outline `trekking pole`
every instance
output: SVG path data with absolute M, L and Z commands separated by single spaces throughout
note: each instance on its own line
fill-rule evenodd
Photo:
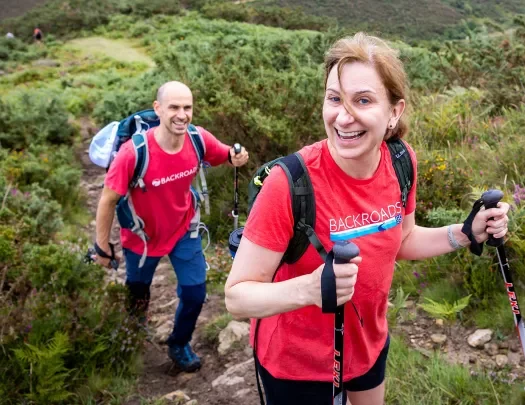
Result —
M 232 214 L 234 221 L 234 230 L 236 230 L 238 226 L 238 202 L 239 198 L 238 187 L 238 169 L 235 165 L 234 170 L 234 208 L 232 212 Z M 239 154 L 241 151 L 241 146 L 238 142 L 233 145 L 235 155 Z
M 496 247 L 499 265 L 505 284 L 512 312 L 513 312 L 514 320 L 524 355 L 525 355 L 525 326 L 522 318 L 517 296 L 515 290 L 505 249 L 503 245 L 504 241 L 503 238 L 495 238 L 491 234 L 486 244 L 493 247 Z M 484 193 L 483 192 L 481 199 L 486 209 L 497 207 L 497 204 L 503 196 L 502 192 L 498 190 L 490 190 Z
M 344 400 L 345 392 L 343 389 L 343 369 L 344 329 L 344 305 L 342 305 L 337 308 L 335 315 L 334 336 L 334 353 L 333 386 L 333 405 L 342 405 Z M 353 242 L 336 242 L 333 248 L 334 258 L 334 263 L 339 264 L 348 263 L 350 260 L 359 255 L 359 249 Z

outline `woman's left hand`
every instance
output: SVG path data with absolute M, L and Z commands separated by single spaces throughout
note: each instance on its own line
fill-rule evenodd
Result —
M 507 214 L 510 207 L 509 203 L 499 202 L 497 208 L 493 208 L 482 210 L 480 210 L 474 218 L 472 225 L 472 234 L 478 243 L 484 242 L 488 239 L 489 235 L 493 235 L 496 238 L 503 238 L 506 234 L 508 230 L 508 218 Z

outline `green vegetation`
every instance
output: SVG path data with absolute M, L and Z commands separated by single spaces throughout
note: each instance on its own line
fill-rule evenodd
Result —
M 387 395 L 385 403 L 395 405 L 476 405 L 480 404 L 487 405 L 501 404 L 518 405 L 525 403 L 525 396 L 519 383 L 512 386 L 496 381 L 481 371 L 471 376 L 468 369 L 457 365 L 450 365 L 438 354 L 433 354 L 430 359 L 415 351 L 409 350 L 398 338 L 391 338 L 391 342 L 388 359 L 386 385 Z
M 259 3 L 239 6 L 235 15 L 228 1 L 213 7 L 205 2 L 172 3 L 174 9 L 160 10 L 158 2 L 148 1 L 146 11 L 130 1 L 71 3 L 71 9 L 60 8 L 54 0 L 39 11 L 38 18 L 53 25 L 55 39 L 47 37 L 44 46 L 29 45 L 23 41 L 0 39 L 0 120 L 0 295 L 0 375 L 12 376 L 8 381 L 0 380 L 0 399 L 6 403 L 103 403 L 109 396 L 125 396 L 140 363 L 137 353 L 142 341 L 124 310 L 124 289 L 104 283 L 104 271 L 82 261 L 87 241 L 71 230 L 86 225 L 84 196 L 79 184 L 81 172 L 75 152 L 85 120 L 94 120 L 99 127 L 150 105 L 160 84 L 168 80 L 182 80 L 192 87 L 196 104 L 194 122 L 210 130 L 226 143 L 240 141 L 252 152 L 250 164 L 240 170 L 241 214 L 246 212 L 246 184 L 257 165 L 325 137 L 321 115 L 323 54 L 341 31 L 321 24 L 319 18 L 285 12 L 280 15 L 272 7 L 261 9 Z M 469 29 L 469 39 L 411 46 L 401 41 L 393 42 L 406 64 L 411 84 L 411 132 L 407 139 L 418 154 L 418 191 L 417 222 L 422 225 L 442 226 L 463 220 L 482 191 L 493 186 L 502 189 L 512 206 L 509 238 L 506 244 L 516 281 L 525 278 L 525 159 L 525 146 L 521 132 L 525 124 L 524 94 L 525 24 L 517 17 L 512 31 L 491 35 L 488 29 Z M 451 322 L 496 329 L 501 336 L 512 332 L 513 322 L 492 250 L 488 247 L 480 259 L 463 250 L 424 262 L 399 262 L 394 275 L 393 322 L 408 298 L 420 304 L 433 301 L 439 317 L 449 313 Z M 393 338 L 389 386 L 389 404 L 440 404 L 519 403 L 505 385 L 483 376 L 470 376 L 467 370 L 435 358 L 429 360 L 410 352 Z M 232 224 L 232 172 L 227 167 L 210 170 L 212 215 L 205 219 L 215 241 L 225 241 Z M 231 261 L 222 247 L 208 250 L 211 260 L 210 282 L 218 287 L 224 282 Z M 450 3 L 432 3 L 438 24 L 441 9 L 451 23 L 461 7 Z M 33 26 L 36 13 L 4 24 L 16 24 L 22 36 Z M 212 342 L 229 317 L 213 321 L 205 330 Z M 444 308 L 468 296 L 468 307 Z M 223 20 L 236 20 L 285 27 L 290 30 Z M 477 17 L 485 2 L 468 11 Z M 181 13 L 181 6 L 202 10 Z M 418 12 L 406 2 L 405 13 Z M 84 37 L 63 43 L 69 37 Z

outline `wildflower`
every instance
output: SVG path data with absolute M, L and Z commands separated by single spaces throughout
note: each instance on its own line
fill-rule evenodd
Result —
M 419 279 L 420 278 L 420 274 L 416 271 L 414 271 L 413 274 L 415 277 Z

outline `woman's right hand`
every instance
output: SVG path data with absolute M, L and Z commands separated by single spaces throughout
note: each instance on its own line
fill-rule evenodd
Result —
M 334 264 L 333 267 L 336 280 L 336 284 L 337 306 L 342 305 L 351 300 L 354 294 L 358 271 L 358 265 L 362 262 L 362 257 L 358 256 L 347 263 L 341 264 Z M 311 302 L 322 309 L 321 278 L 324 267 L 324 263 L 310 274 L 309 293 Z

